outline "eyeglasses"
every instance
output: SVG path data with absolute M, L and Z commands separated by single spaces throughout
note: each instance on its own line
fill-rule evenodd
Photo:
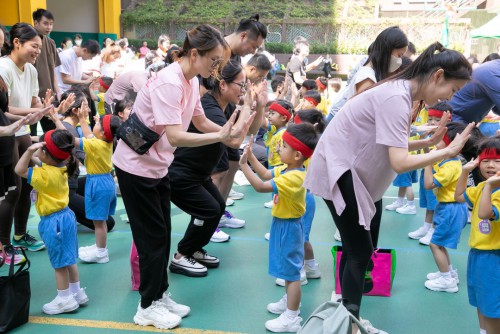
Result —
M 238 86 L 239 86 L 240 90 L 242 91 L 246 91 L 248 88 L 248 84 L 246 83 L 239 83 L 235 82 L 231 82 L 229 83 L 234 84 Z

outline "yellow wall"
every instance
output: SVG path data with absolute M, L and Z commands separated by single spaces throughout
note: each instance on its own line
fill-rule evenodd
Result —
M 98 0 L 99 22 L 99 33 L 104 34 L 115 34 L 120 37 L 120 24 L 121 4 L 121 0 Z
M 7 26 L 11 26 L 18 22 L 26 22 L 32 24 L 32 12 L 39 8 L 46 8 L 46 0 L 2 0 L 1 7 L 3 8 L 0 12 L 0 23 Z

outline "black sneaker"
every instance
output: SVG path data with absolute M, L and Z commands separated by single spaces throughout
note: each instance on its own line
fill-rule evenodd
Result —
M 220 260 L 216 257 L 208 254 L 204 249 L 201 249 L 193 254 L 193 258 L 198 262 L 202 264 L 208 268 L 216 268 L 220 265 Z
M 179 260 L 175 259 L 175 255 L 174 255 L 169 266 L 169 270 L 173 273 L 184 275 L 190 277 L 203 277 L 207 275 L 207 268 L 203 265 L 199 263 L 191 256 L 182 256 Z

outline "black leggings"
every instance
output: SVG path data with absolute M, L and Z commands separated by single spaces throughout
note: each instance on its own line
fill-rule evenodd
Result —
M 78 177 L 78 188 L 74 189 L 70 188 L 69 193 L 69 207 L 75 214 L 77 222 L 93 230 L 95 229 L 94 224 L 92 220 L 86 218 L 85 209 L 85 200 L 84 196 L 85 190 L 86 177 Z M 107 227 L 108 232 L 112 231 L 115 225 L 115 219 L 110 215 L 106 221 Z
M 339 271 L 340 282 L 342 289 L 342 296 L 345 306 L 355 317 L 359 319 L 360 306 L 364 287 L 364 279 L 366 270 L 374 250 L 377 246 L 382 212 L 382 200 L 375 202 L 376 209 L 376 213 L 371 222 L 370 230 L 365 230 L 363 226 L 359 225 L 359 218 L 357 205 L 351 172 L 349 170 L 336 181 L 346 205 L 341 215 L 337 215 L 333 202 L 329 200 L 325 200 L 341 236 L 343 251 Z
M 171 187 L 172 191 L 171 200 L 176 206 L 191 216 L 190 222 L 187 228 L 184 236 L 178 245 L 178 252 L 184 255 L 191 256 L 195 252 L 201 249 L 209 243 L 211 237 L 215 231 L 222 215 L 225 209 L 225 203 L 218 189 L 213 183 L 210 177 L 201 180 L 197 180 L 192 177 L 182 177 L 180 182 L 171 174 Z

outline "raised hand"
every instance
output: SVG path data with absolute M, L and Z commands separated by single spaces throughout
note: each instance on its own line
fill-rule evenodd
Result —
M 33 144 L 29 147 L 28 147 L 27 151 L 31 152 L 32 153 L 36 152 L 39 149 L 45 146 L 45 142 L 40 142 L 38 143 Z
M 235 122 L 236 117 L 238 113 L 237 112 L 233 112 L 233 113 L 229 119 L 219 132 L 219 136 L 221 140 L 222 141 L 226 140 L 230 138 L 231 138 L 232 133 L 232 128 Z
M 491 185 L 492 189 L 500 187 L 500 171 L 496 173 L 496 175 L 489 178 L 488 178 L 486 182 Z
M 476 158 L 472 158 L 471 160 L 464 165 L 462 166 L 462 170 L 466 172 L 470 172 L 478 166 L 478 159 Z
M 462 133 L 456 135 L 454 139 L 449 145 L 447 148 L 449 153 L 449 157 L 454 157 L 458 155 L 469 138 L 470 138 L 472 129 L 476 126 L 474 122 L 471 123 L 469 123 Z
M 76 97 L 74 93 L 70 93 L 65 100 L 62 101 L 59 106 L 57 110 L 58 113 L 60 114 L 64 114 L 70 107 L 74 102 Z

